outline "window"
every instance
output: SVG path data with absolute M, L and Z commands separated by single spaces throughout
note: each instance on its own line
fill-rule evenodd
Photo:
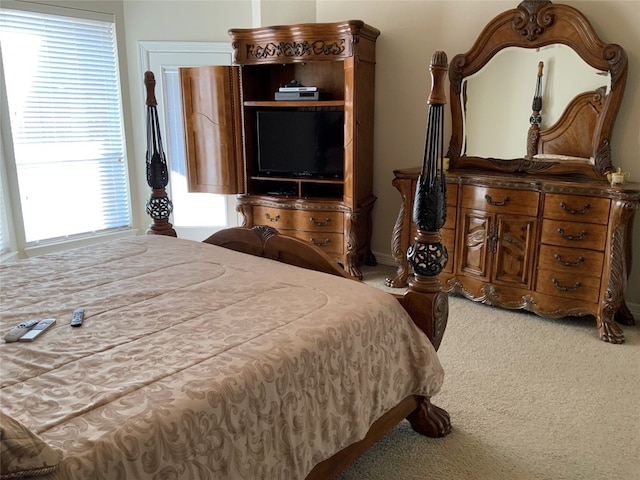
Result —
M 0 11 L 0 36 L 4 77 L 10 124 L 11 147 L 5 161 L 13 164 L 19 190 L 22 235 L 26 246 L 73 238 L 80 238 L 131 227 L 129 187 L 125 152 L 115 25 L 111 15 L 14 2 L 3 1 Z

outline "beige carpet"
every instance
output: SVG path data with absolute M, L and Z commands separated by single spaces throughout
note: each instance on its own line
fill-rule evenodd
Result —
M 501 310 L 451 296 L 449 322 L 439 353 L 445 372 L 445 382 L 442 390 L 432 401 L 451 414 L 453 432 L 443 439 L 429 439 L 413 432 L 405 420 L 337 478 L 341 480 L 411 480 L 415 479 L 464 480 L 640 480 L 640 330 L 638 326 L 624 328 L 626 343 L 622 345 L 607 344 L 597 339 L 593 319 L 546 320 L 525 312 Z M 385 268 L 365 272 L 365 280 L 375 282 L 377 273 Z

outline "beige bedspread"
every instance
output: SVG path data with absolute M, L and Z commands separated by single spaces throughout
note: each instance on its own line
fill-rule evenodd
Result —
M 436 395 L 444 376 L 433 347 L 392 296 L 358 282 L 307 270 L 197 242 L 159 236 L 142 236 L 1 266 L 1 335 L 24 319 L 54 317 L 58 324 L 34 342 L 1 343 L 1 410 L 24 424 L 65 455 L 56 478 L 101 479 L 301 479 L 319 462 L 365 435 L 371 423 L 409 394 Z M 69 327 L 70 314 L 77 306 L 86 308 L 85 324 L 79 328 Z

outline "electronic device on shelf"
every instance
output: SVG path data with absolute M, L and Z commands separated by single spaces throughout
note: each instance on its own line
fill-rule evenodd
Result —
M 275 92 L 275 101 L 312 101 L 320 99 L 320 92 L 316 91 L 297 91 L 281 91 Z

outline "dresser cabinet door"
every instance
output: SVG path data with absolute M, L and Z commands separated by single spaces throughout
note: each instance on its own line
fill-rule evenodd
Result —
M 457 273 L 486 282 L 492 282 L 519 287 L 530 288 L 532 284 L 533 259 L 539 197 L 539 192 L 467 185 L 462 187 L 462 212 L 459 236 L 458 264 Z
M 457 254 L 458 264 L 458 272 L 485 281 L 489 281 L 490 263 L 491 256 L 490 247 L 491 233 L 493 229 L 493 215 L 486 213 L 467 210 L 465 208 L 462 212 L 460 225 L 459 240 L 459 250 Z
M 494 282 L 520 286 L 527 288 L 531 288 L 532 266 L 536 226 L 537 222 L 535 218 L 529 217 L 517 217 L 509 215 L 498 215 L 497 220 L 497 231 L 495 255 L 493 262 L 492 278 Z

